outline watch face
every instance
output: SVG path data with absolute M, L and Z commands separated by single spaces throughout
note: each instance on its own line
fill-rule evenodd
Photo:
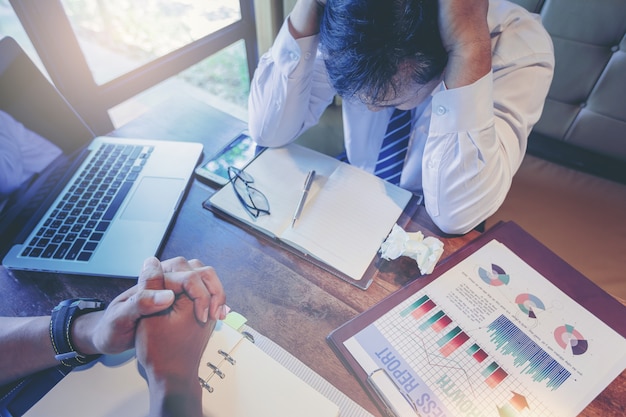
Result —
M 104 309 L 104 303 L 100 300 L 92 298 L 86 299 L 88 298 L 82 298 L 76 299 L 72 302 L 72 307 L 77 307 L 80 311 L 87 310 L 86 312 L 93 311 L 98 311 Z

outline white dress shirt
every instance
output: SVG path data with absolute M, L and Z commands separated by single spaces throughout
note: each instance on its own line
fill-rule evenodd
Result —
M 442 231 L 449 233 L 466 233 L 494 213 L 502 203 L 510 187 L 512 177 L 519 167 L 525 153 L 528 135 L 540 116 L 553 74 L 554 56 L 551 38 L 541 24 L 539 17 L 514 4 L 501 0 L 490 0 L 488 18 L 492 42 L 492 71 L 471 85 L 447 90 L 442 82 L 436 87 L 430 97 L 414 109 L 412 134 L 400 182 L 401 187 L 424 195 L 426 209 L 434 222 Z M 323 58 L 318 49 L 319 35 L 294 40 L 285 21 L 271 49 L 262 56 L 252 82 L 249 100 L 249 129 L 253 138 L 262 146 L 282 146 L 292 141 L 307 129 L 316 124 L 336 93 L 329 81 Z M 355 100 L 344 100 L 342 105 L 345 144 L 350 163 L 370 172 L 374 169 L 392 108 L 374 112 Z
M 7 113 L 0 111 L 0 202 L 4 199 L 3 197 L 15 190 L 23 183 L 37 173 L 41 172 L 45 167 L 62 153 L 61 149 L 36 133 L 27 129 Z

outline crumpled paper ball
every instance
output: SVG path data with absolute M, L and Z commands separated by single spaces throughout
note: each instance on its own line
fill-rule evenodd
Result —
M 421 274 L 430 274 L 443 253 L 443 242 L 434 237 L 425 237 L 420 231 L 411 233 L 406 232 L 399 226 L 395 224 L 386 240 L 382 244 L 380 249 L 381 257 L 387 260 L 392 260 L 402 256 L 410 257 L 416 261 Z

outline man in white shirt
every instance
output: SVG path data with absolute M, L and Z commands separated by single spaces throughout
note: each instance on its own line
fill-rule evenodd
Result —
M 27 129 L 6 112 L 0 111 L 0 211 L 5 197 L 16 189 L 35 174 L 40 172 L 62 153 L 61 149 L 36 133 Z
M 426 210 L 439 228 L 446 233 L 466 233 L 493 214 L 503 201 L 526 150 L 527 137 L 540 116 L 553 74 L 554 58 L 551 40 L 537 16 L 505 0 L 327 0 L 298 0 L 271 48 L 261 59 L 252 83 L 249 101 L 249 129 L 253 138 L 262 146 L 281 146 L 290 142 L 316 123 L 336 94 L 342 95 L 345 145 L 349 163 L 374 173 L 387 124 L 394 109 L 411 110 L 412 123 L 410 140 L 399 186 L 424 195 Z

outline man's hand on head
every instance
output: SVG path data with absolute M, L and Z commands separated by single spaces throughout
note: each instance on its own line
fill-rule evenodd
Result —
M 448 55 L 448 62 L 445 73 L 444 81 L 448 89 L 471 84 L 486 75 L 491 69 L 492 60 L 490 35 L 487 22 L 488 0 L 438 0 L 439 8 L 439 25 L 441 38 Z

